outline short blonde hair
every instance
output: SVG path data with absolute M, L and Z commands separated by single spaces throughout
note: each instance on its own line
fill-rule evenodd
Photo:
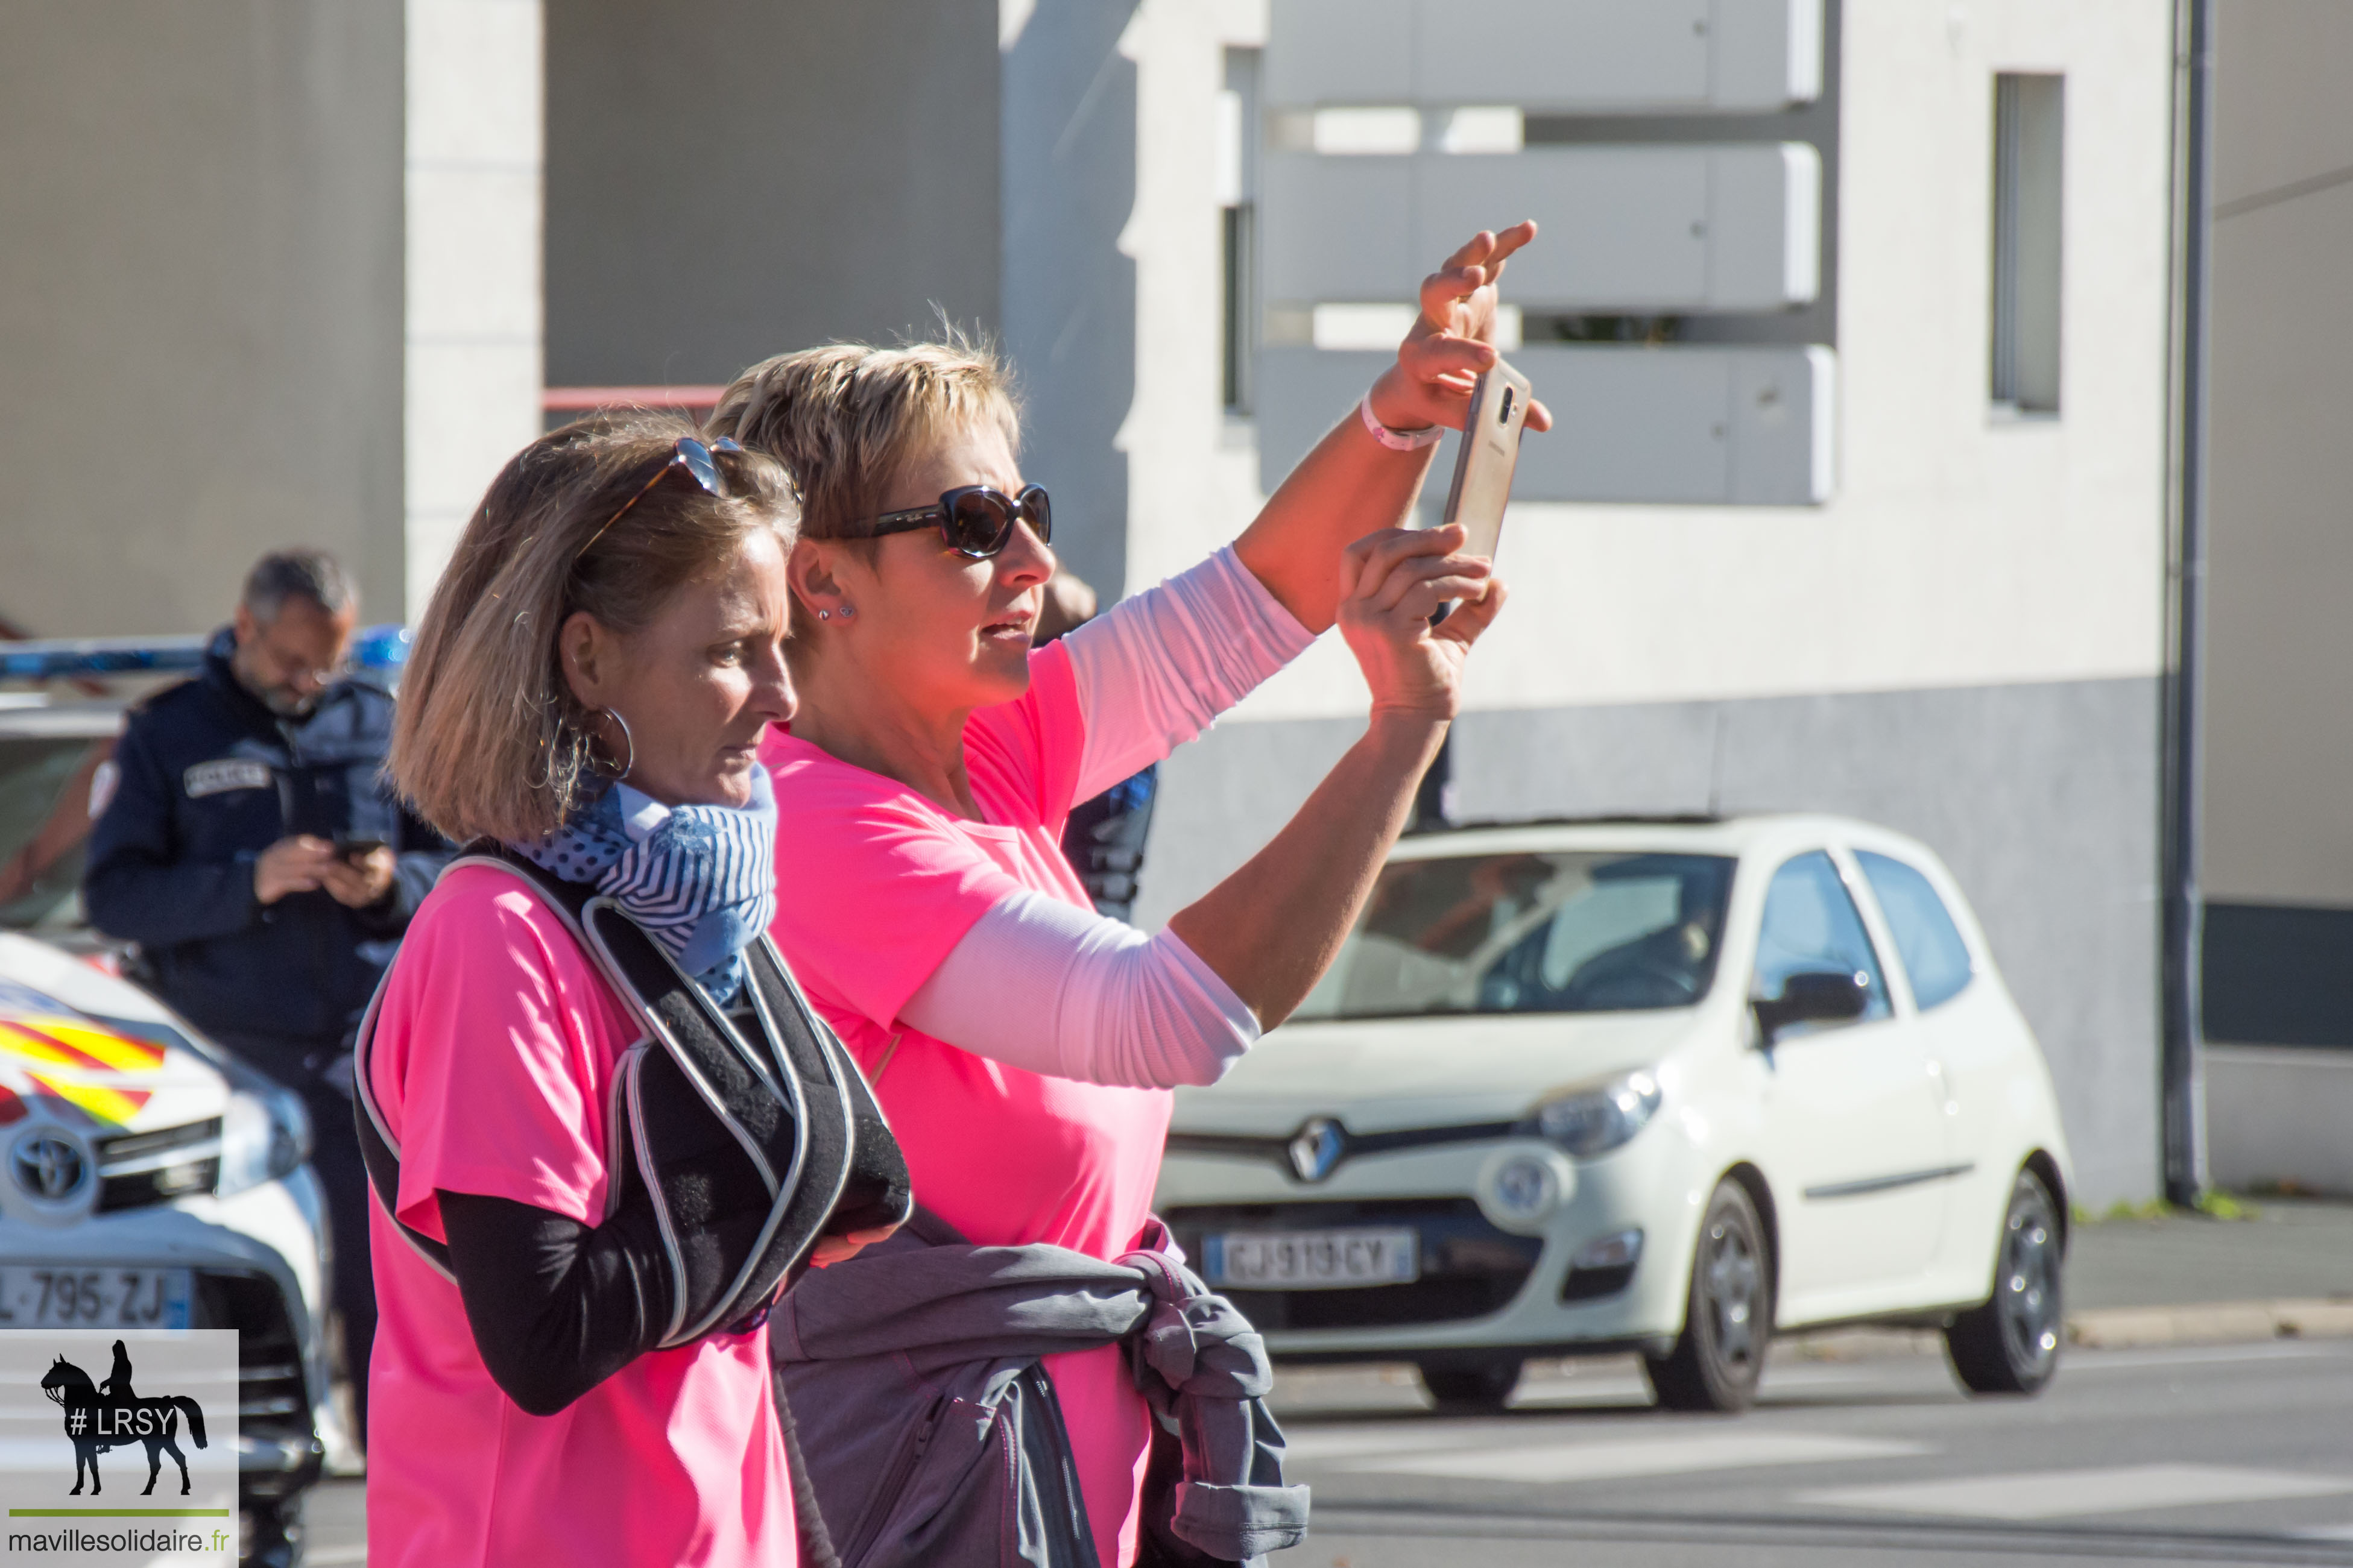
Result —
M 861 538 L 863 526 L 881 512 L 887 493 L 934 443 L 960 430 L 993 422 L 1018 450 L 1018 403 L 1010 374 L 992 344 L 952 330 L 945 341 L 888 349 L 841 342 L 776 356 L 744 371 L 723 394 L 706 427 L 712 437 L 727 437 L 784 462 L 799 488 L 804 535 L 819 539 Z
M 726 493 L 714 497 L 688 477 L 664 474 L 691 425 L 677 416 L 638 412 L 586 419 L 543 436 L 513 457 L 490 486 L 432 594 L 405 671 L 386 772 L 417 813 L 450 839 L 537 840 L 557 828 L 582 799 L 591 766 L 589 719 L 561 669 L 557 632 L 576 610 L 625 635 L 643 629 L 679 588 L 723 567 L 747 536 L 770 528 L 788 549 L 798 520 L 788 476 L 771 459 L 745 450 L 712 454 Z

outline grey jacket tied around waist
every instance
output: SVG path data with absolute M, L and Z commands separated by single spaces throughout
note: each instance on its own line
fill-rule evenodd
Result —
M 1260 1334 L 1186 1267 L 1155 1223 L 1151 1245 L 1109 1263 L 1061 1247 L 976 1247 L 921 1211 L 901 1233 L 845 1262 L 808 1273 L 783 1300 L 770 1320 L 772 1352 L 797 1425 L 810 1479 L 844 1568 L 1093 1567 L 1101 1561 L 1090 1532 L 1060 1413 L 1039 1358 L 1126 1341 L 1137 1384 L 1161 1426 L 1182 1443 L 1183 1470 L 1166 1524 L 1169 1549 L 1219 1562 L 1252 1563 L 1304 1538 L 1308 1489 L 1282 1482 L 1282 1436 L 1262 1402 L 1272 1378 Z

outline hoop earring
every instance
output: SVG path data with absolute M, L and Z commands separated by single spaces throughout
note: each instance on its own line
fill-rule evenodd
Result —
M 610 775 L 614 783 L 621 782 L 628 777 L 634 768 L 634 741 L 625 720 L 614 710 L 604 708 L 596 711 L 609 719 L 622 731 L 627 753 L 617 772 Z

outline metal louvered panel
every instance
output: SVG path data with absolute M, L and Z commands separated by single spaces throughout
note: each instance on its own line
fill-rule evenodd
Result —
M 1833 483 L 1832 420 L 1835 356 L 1828 348 L 1532 344 L 1510 354 L 1555 416 L 1554 431 L 1525 437 L 1513 494 L 1520 500 L 1679 504 L 1808 505 L 1828 500 Z M 1271 490 L 1389 363 L 1388 354 L 1280 347 L 1261 353 L 1257 416 L 1261 480 Z M 1441 449 L 1425 500 L 1441 495 L 1456 443 L 1451 436 Z
M 1324 156 L 1310 153 L 1270 152 L 1263 163 L 1261 295 L 1273 308 L 1345 300 L 1411 300 L 1427 269 L 1472 233 L 1502 222 L 1533 216 L 1559 240 L 1530 248 L 1511 264 L 1511 299 L 1523 307 L 1582 311 L 1752 311 L 1782 310 L 1814 299 L 1820 280 L 1820 163 L 1814 148 L 1799 142 L 1759 144 L 1546 147 L 1511 155 Z
M 1513 103 L 1532 110 L 1590 114 L 1760 112 L 1811 101 L 1821 89 L 1822 0 L 1273 0 L 1268 50 L 1267 102 L 1282 106 L 1378 103 Z

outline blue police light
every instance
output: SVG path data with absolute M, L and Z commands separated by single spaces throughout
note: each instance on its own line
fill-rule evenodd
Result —
M 400 624 L 385 624 L 363 628 L 355 637 L 351 658 L 355 668 L 371 674 L 387 685 L 393 683 L 409 658 L 413 639 L 411 629 Z
M 0 642 L 0 683 L 20 683 L 191 673 L 200 668 L 209 638 L 200 635 L 162 637 L 53 639 Z M 408 628 L 396 623 L 361 628 L 354 639 L 351 659 L 354 670 L 387 685 L 396 681 L 409 655 L 412 637 Z

